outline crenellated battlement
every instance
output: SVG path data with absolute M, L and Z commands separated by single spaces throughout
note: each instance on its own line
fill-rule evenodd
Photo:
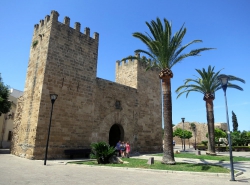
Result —
M 71 35 L 75 35 L 79 37 L 79 38 L 84 37 L 91 38 L 90 35 L 90 28 L 87 27 L 85 28 L 83 34 L 81 31 L 81 25 L 79 22 L 75 22 L 74 27 L 75 28 L 70 27 L 70 18 L 67 16 L 64 17 L 64 19 L 63 23 L 59 22 L 58 20 L 59 14 L 57 11 L 53 10 L 52 10 L 50 15 L 46 15 L 44 19 L 40 20 L 39 24 L 35 24 L 34 27 L 34 33 L 37 34 L 42 31 L 43 31 L 43 29 L 50 27 L 52 24 L 58 26 L 56 27 L 60 27 L 59 30 L 67 32 L 70 30 Z M 94 32 L 92 39 L 96 40 L 98 43 L 99 39 L 99 34 L 96 32 Z
M 116 66 L 117 68 L 125 66 L 128 67 L 136 64 L 142 66 L 146 68 L 147 67 L 152 64 L 153 61 L 151 59 L 147 58 L 144 56 L 142 56 L 141 58 L 140 53 L 135 53 L 134 59 L 131 55 L 131 59 L 123 60 L 122 61 L 118 60 L 116 62 Z M 156 68 L 150 68 L 153 70 Z

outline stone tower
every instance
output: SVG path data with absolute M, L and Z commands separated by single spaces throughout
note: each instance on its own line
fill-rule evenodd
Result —
M 137 137 L 137 145 L 141 151 L 150 151 L 152 146 L 159 147 L 159 141 L 162 142 L 162 136 L 161 132 L 162 128 L 161 102 L 161 97 L 160 80 L 158 76 L 160 71 L 156 69 L 150 69 L 146 72 L 146 67 L 144 63 L 140 59 L 140 54 L 135 54 L 138 59 L 125 61 L 116 61 L 116 82 L 137 89 L 137 100 L 138 108 L 135 112 L 136 116 L 135 124 L 136 124 L 134 132 Z
M 88 128 L 92 126 L 93 118 L 90 113 L 93 113 L 93 102 L 94 90 L 93 86 L 96 78 L 97 59 L 98 51 L 98 33 L 94 33 L 94 37 L 90 38 L 90 28 L 85 28 L 84 34 L 80 32 L 80 23 L 75 23 L 74 29 L 70 27 L 70 17 L 64 17 L 64 23 L 58 22 L 58 12 L 52 11 L 50 16 L 48 15 L 40 23 L 35 25 L 30 52 L 30 57 L 27 72 L 22 111 L 18 137 L 18 144 L 15 146 L 19 154 L 23 155 L 27 158 L 32 158 L 35 156 L 42 156 L 44 153 L 44 148 L 47 137 L 46 135 L 48 127 L 51 105 L 49 94 L 54 93 L 58 94 L 58 100 L 55 102 L 50 139 L 50 154 L 56 153 L 61 148 L 69 146 L 74 147 L 77 141 L 78 145 L 84 145 L 83 141 L 89 139 L 91 134 Z M 84 135 L 79 133 L 79 129 L 85 130 Z M 88 101 L 88 107 L 82 106 Z M 72 133 L 72 137 L 68 137 L 68 133 Z
M 39 25 L 35 25 L 30 52 L 30 57 L 28 65 L 24 94 L 19 100 L 15 117 L 11 153 L 23 157 L 31 159 L 42 159 L 44 158 L 51 107 L 50 94 L 54 93 L 59 95 L 54 105 L 48 152 L 48 158 L 65 158 L 63 150 L 71 148 L 89 148 L 92 142 L 104 141 L 113 145 L 119 140 L 130 141 L 132 150 L 142 152 L 147 152 L 160 151 L 162 146 L 160 83 L 157 70 L 153 70 L 145 71 L 145 67 L 139 60 L 117 62 L 116 67 L 116 83 L 96 77 L 97 65 L 99 35 L 95 32 L 93 38 L 90 35 L 90 29 L 86 27 L 84 33 L 80 33 L 80 23 L 75 23 L 74 29 L 70 27 L 70 17 L 65 17 L 63 23 L 58 22 L 58 12 L 52 11 L 50 16 L 46 15 L 45 20 L 41 20 Z

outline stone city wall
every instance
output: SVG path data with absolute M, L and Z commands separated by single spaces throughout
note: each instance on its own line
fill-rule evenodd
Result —
M 201 143 L 202 141 L 206 141 L 209 139 L 206 136 L 206 135 L 208 132 L 207 124 L 203 123 L 193 122 L 184 122 L 184 130 L 187 130 L 192 132 L 193 137 L 188 140 L 188 139 L 185 140 L 185 144 L 188 145 L 190 144 L 191 146 L 194 142 L 195 144 L 195 133 L 191 128 L 191 123 L 194 123 L 196 126 L 197 131 L 196 132 L 196 143 Z M 225 123 L 215 123 L 215 128 L 220 128 L 224 130 L 227 130 L 227 124 Z M 175 126 L 174 125 L 173 130 L 179 128 L 183 129 L 183 122 L 179 123 Z M 181 139 L 178 137 L 174 137 L 173 139 L 175 140 L 176 144 L 177 144 L 181 145 L 182 143 Z

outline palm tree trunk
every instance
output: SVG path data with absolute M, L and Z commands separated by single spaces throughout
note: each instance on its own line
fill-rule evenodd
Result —
M 196 132 L 196 128 L 195 131 L 195 151 L 196 149 L 196 135 L 197 137 Z
M 172 107 L 171 88 L 171 84 L 170 77 L 164 77 L 166 78 L 162 78 L 163 103 L 164 131 L 164 143 L 163 154 L 162 163 L 165 164 L 174 164 L 176 163 L 174 159 L 173 141 L 173 137 L 172 118 Z
M 213 104 L 213 100 L 211 99 L 207 99 L 206 102 L 207 119 L 208 131 L 208 154 L 210 154 L 214 155 L 215 153 L 215 141 L 214 137 L 215 139 L 214 130 L 214 117 Z

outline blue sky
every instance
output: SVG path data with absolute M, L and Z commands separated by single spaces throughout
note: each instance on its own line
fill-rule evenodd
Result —
M 173 124 L 181 123 L 181 117 L 185 117 L 188 122 L 194 122 L 206 123 L 206 114 L 205 103 L 203 100 L 203 95 L 198 93 L 191 93 L 187 99 L 184 95 L 176 100 L 176 88 L 183 84 L 184 79 L 193 77 L 196 73 L 195 69 L 207 68 L 210 65 L 215 66 L 216 71 L 222 69 L 222 73 L 234 75 L 246 80 L 246 84 L 237 83 L 245 90 L 241 91 L 233 89 L 227 89 L 228 106 L 230 125 L 231 129 L 232 111 L 234 111 L 237 117 L 240 130 L 250 130 L 250 88 L 248 84 L 250 80 L 249 70 L 250 56 L 250 0 L 227 0 L 222 1 L 214 0 L 125 0 L 107 0 L 103 1 L 99 0 L 72 0 L 68 1 L 64 0 L 35 0 L 16 1 L 0 0 L 0 70 L 4 83 L 15 89 L 24 90 L 24 87 L 34 25 L 36 24 L 47 15 L 50 15 L 51 10 L 55 10 L 60 13 L 59 20 L 61 23 L 66 15 L 71 18 L 71 28 L 75 22 L 81 22 L 81 32 L 86 27 L 90 28 L 92 37 L 94 32 L 98 32 L 100 35 L 97 76 L 111 81 L 115 81 L 115 62 L 129 55 L 133 55 L 135 49 L 147 49 L 140 41 L 132 36 L 132 32 L 148 32 L 145 22 L 155 20 L 157 16 L 162 19 L 165 18 L 172 22 L 174 33 L 184 24 L 187 29 L 187 33 L 182 44 L 185 44 L 195 39 L 202 39 L 203 43 L 195 44 L 187 50 L 203 47 L 212 47 L 217 49 L 204 52 L 198 57 L 192 57 L 184 60 L 172 68 L 174 75 L 172 80 Z M 223 90 L 216 92 L 216 98 L 214 101 L 214 106 L 215 122 L 226 122 L 226 114 Z

